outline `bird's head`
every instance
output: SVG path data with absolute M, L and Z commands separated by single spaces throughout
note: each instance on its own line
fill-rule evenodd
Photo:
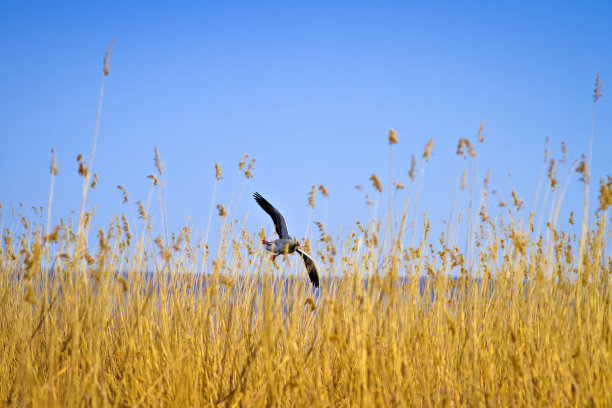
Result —
M 295 241 L 296 248 L 297 247 L 301 247 L 301 243 L 299 241 Z

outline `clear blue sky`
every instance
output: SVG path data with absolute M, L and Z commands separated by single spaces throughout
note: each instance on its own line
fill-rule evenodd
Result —
M 106 226 L 113 215 L 124 212 L 135 220 L 135 200 L 146 201 L 155 145 L 164 161 L 169 229 L 176 232 L 187 222 L 199 231 L 205 230 L 214 182 L 214 164 L 218 161 L 224 171 L 215 202 L 227 204 L 242 188 L 244 178 L 236 166 L 244 153 L 256 158 L 254 177 L 245 184 L 242 199 L 231 215 L 241 220 L 249 213 L 248 227 L 253 231 L 264 225 L 271 235 L 271 222 L 250 197 L 257 190 L 285 213 L 292 235 L 303 236 L 308 217 L 307 196 L 311 186 L 325 184 L 330 194 L 327 216 L 329 230 L 352 229 L 355 221 L 369 216 L 363 193 L 374 195 L 368 178 L 375 172 L 387 187 L 388 159 L 387 131 L 395 128 L 400 142 L 394 146 L 394 179 L 407 185 L 411 154 L 420 159 L 427 140 L 435 139 L 434 154 L 427 166 L 418 213 L 428 212 L 436 229 L 447 217 L 457 176 L 467 162 L 454 155 L 459 137 L 475 142 L 480 122 L 486 119 L 484 144 L 477 145 L 479 180 L 491 168 L 491 184 L 509 202 L 511 188 L 531 207 L 542 167 L 545 138 L 550 137 L 554 155 L 559 159 L 561 140 L 567 143 L 570 162 L 587 151 L 595 73 L 601 73 L 604 97 L 598 101 L 593 158 L 593 180 L 612 173 L 612 90 L 612 9 L 611 2 L 306 2 L 121 2 L 3 1 L 0 5 L 0 195 L 4 227 L 11 227 L 10 206 L 23 202 L 26 217 L 35 218 L 29 207 L 46 205 L 49 191 L 50 148 L 56 149 L 60 167 L 54 196 L 53 221 L 79 210 L 81 183 L 75 158 L 80 153 L 89 158 L 104 53 L 111 38 L 115 40 L 106 87 L 94 172 L 99 174 L 98 187 L 89 194 L 87 209 L 97 206 L 96 224 Z M 564 219 L 572 208 L 580 213 L 582 186 L 574 175 L 562 214 Z M 308 223 L 326 218 L 320 197 Z M 122 204 L 119 183 L 129 191 L 130 203 Z M 366 191 L 353 189 L 359 183 Z

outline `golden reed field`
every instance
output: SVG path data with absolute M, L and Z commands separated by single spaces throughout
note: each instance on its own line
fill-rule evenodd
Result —
M 157 191 L 163 207 L 163 166 L 157 153 L 149 198 L 139 205 L 140 218 L 131 224 L 123 214 L 93 233 L 93 215 L 84 208 L 88 190 L 96 187 L 92 167 L 97 135 L 96 129 L 89 163 L 79 157 L 83 186 L 82 209 L 75 224 L 39 225 L 22 218 L 17 225 L 5 219 L 0 254 L 0 402 L 7 406 L 364 406 L 544 406 L 612 407 L 612 265 L 608 208 L 612 202 L 612 179 L 590 180 L 590 153 L 571 168 L 585 189 L 584 208 L 576 209 L 576 220 L 589 213 L 591 221 L 576 225 L 577 235 L 560 229 L 559 209 L 568 180 L 557 178 L 556 161 L 547 156 L 540 196 L 542 212 L 523 220 L 515 216 L 523 204 L 516 193 L 504 204 L 492 199 L 487 180 L 475 180 L 476 144 L 483 139 L 482 125 L 477 140 L 460 139 L 457 154 L 466 158 L 468 172 L 458 177 L 457 191 L 472 196 L 470 208 L 453 208 L 454 214 L 465 213 L 462 236 L 453 222 L 442 237 L 431 237 L 429 220 L 415 216 L 423 172 L 431 153 L 433 140 L 412 164 L 407 197 L 378 219 L 356 225 L 355 232 L 331 237 L 321 223 L 314 239 L 302 241 L 317 263 L 322 284 L 318 291 L 312 288 L 300 258 L 295 255 L 272 262 L 261 246 L 264 231 L 248 231 L 232 218 L 231 208 L 219 205 L 212 217 L 220 217 L 222 228 L 209 234 L 220 244 L 210 251 L 206 239 L 188 229 L 166 233 L 164 215 L 154 220 L 148 212 Z M 396 183 L 383 186 L 374 174 L 372 192 L 382 201 L 404 187 Z M 322 185 L 304 199 L 305 212 L 328 194 Z M 49 206 L 43 211 L 49 221 L 57 164 L 52 161 Z M 244 158 L 239 169 L 251 178 L 253 167 Z M 588 202 L 588 189 L 598 189 L 598 202 Z M 388 142 L 391 155 L 398 136 L 390 130 Z M 595 103 L 601 94 L 597 80 Z M 104 70 L 108 75 L 108 53 Z

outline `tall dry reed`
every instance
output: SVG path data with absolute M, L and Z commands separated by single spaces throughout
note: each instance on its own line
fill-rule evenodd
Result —
M 304 240 L 315 257 L 322 277 L 321 289 L 312 290 L 301 262 L 273 264 L 262 252 L 260 232 L 249 231 L 233 220 L 231 211 L 218 204 L 221 221 L 216 252 L 211 253 L 206 237 L 200 238 L 188 228 L 169 233 L 164 215 L 156 221 L 147 213 L 156 189 L 164 212 L 163 183 L 154 175 L 146 205 L 139 201 L 139 225 L 131 225 L 125 216 L 113 218 L 106 229 L 100 227 L 95 244 L 88 241 L 93 213 L 82 210 L 77 226 L 63 223 L 46 229 L 22 217 L 20 227 L 3 230 L 0 257 L 0 402 L 9 406 L 599 406 L 612 406 L 612 325 L 608 209 L 612 200 L 610 180 L 600 182 L 600 207 L 595 220 L 577 237 L 556 227 L 557 211 L 550 211 L 545 235 L 536 233 L 532 215 L 527 226 L 511 215 L 492 216 L 487 201 L 487 179 L 483 185 L 477 216 L 469 221 L 466 250 L 458 250 L 458 229 L 449 229 L 434 246 L 427 217 L 420 222 L 415 214 L 424 166 L 432 154 L 433 140 L 426 146 L 411 218 L 408 198 L 402 211 L 390 205 L 386 220 L 374 219 L 344 236 L 331 236 L 319 222 L 320 241 Z M 405 236 L 406 230 L 422 227 L 420 241 Z M 85 200 L 96 139 L 84 182 Z M 471 161 L 475 159 L 474 147 L 461 139 Z M 414 183 L 417 165 L 413 155 L 409 184 Z M 156 149 L 155 162 L 160 178 L 163 168 Z M 372 175 L 375 190 L 382 191 L 382 181 Z M 162 235 L 154 236 L 154 222 L 162 224 Z M 513 191 L 513 205 L 520 210 L 522 202 Z M 474 185 L 475 163 L 467 165 Z M 389 133 L 390 146 L 398 142 L 395 132 Z M 253 161 L 245 171 L 246 178 L 252 177 Z M 221 168 L 215 165 L 217 182 L 221 179 Z M 308 202 L 314 207 L 314 185 Z M 319 186 L 324 198 L 328 198 L 327 188 Z M 58 167 L 53 160 L 52 183 Z M 389 190 L 393 173 L 390 162 Z

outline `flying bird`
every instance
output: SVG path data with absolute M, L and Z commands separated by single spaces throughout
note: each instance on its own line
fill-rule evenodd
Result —
M 315 287 L 319 287 L 319 279 L 317 270 L 313 259 L 306 253 L 300 249 L 301 243 L 292 239 L 288 232 L 285 220 L 281 213 L 258 193 L 254 192 L 254 198 L 264 211 L 270 215 L 274 223 L 276 232 L 280 238 L 273 241 L 262 240 L 262 244 L 265 245 L 266 250 L 273 253 L 273 261 L 278 255 L 285 254 L 291 254 L 295 252 L 299 253 L 302 257 L 312 283 Z

